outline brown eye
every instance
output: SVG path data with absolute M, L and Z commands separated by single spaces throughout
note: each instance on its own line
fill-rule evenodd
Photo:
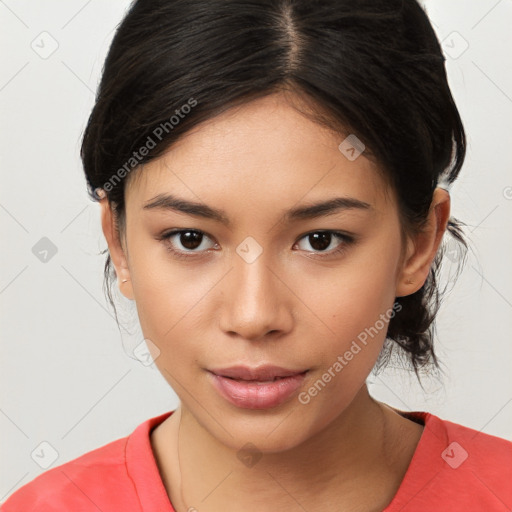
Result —
M 203 243 L 210 238 L 204 232 L 197 230 L 175 230 L 162 235 L 160 238 L 165 244 L 168 250 L 175 255 L 179 257 L 192 257 L 199 256 L 208 249 L 208 244 Z
M 343 252 L 347 247 L 349 245 L 354 242 L 354 238 L 339 232 L 329 231 L 315 231 L 307 234 L 300 239 L 306 239 L 313 250 L 303 249 L 309 252 L 320 252 L 319 256 L 329 255 L 337 254 Z M 330 246 L 332 250 L 325 250 L 329 248 Z M 341 242 L 336 245 L 336 241 Z
M 177 238 L 182 246 L 189 250 L 193 250 L 199 247 L 203 237 L 203 234 L 195 231 L 184 231 L 177 233 Z
M 308 240 L 313 248 L 314 250 L 323 251 L 328 248 L 333 238 L 332 233 L 320 232 L 322 233 L 315 233 L 308 235 Z

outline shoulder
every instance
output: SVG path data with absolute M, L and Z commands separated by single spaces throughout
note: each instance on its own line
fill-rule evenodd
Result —
M 169 411 L 140 423 L 129 436 L 118 439 L 43 473 L 13 493 L 0 507 L 0 512 L 62 512 L 66 511 L 89 512 L 119 512 L 139 512 L 149 507 L 142 506 L 142 501 L 158 510 L 172 510 L 164 487 L 160 478 L 152 450 L 150 436 L 152 429 L 169 417 L 175 411 Z
M 424 426 L 423 432 L 403 480 L 394 498 L 384 512 L 430 512 L 434 510 L 447 510 L 451 512 L 481 510 L 488 512 L 499 512 L 510 509 L 512 502 L 512 442 L 439 417 L 431 413 L 423 411 L 404 411 L 394 408 L 401 415 Z
M 465 507 L 465 510 L 501 510 L 512 505 L 512 441 L 485 433 L 469 427 L 426 413 L 425 429 L 429 429 L 426 436 L 427 445 L 422 448 L 433 451 L 433 459 L 423 459 L 430 461 L 430 469 L 424 468 L 425 474 L 431 479 L 424 489 L 431 496 L 438 496 L 443 503 L 457 503 L 457 507 Z
M 83 511 L 114 510 L 118 507 L 124 507 L 124 510 L 134 510 L 127 505 L 129 495 L 133 504 L 134 492 L 127 474 L 125 460 L 125 451 L 127 438 L 122 438 L 89 452 L 61 465 L 48 470 L 39 475 L 16 491 L 0 506 L 1 512 L 28 512 L 32 511 L 43 512 L 71 510 Z M 102 504 L 108 501 L 108 508 L 102 508 Z
M 483 432 L 464 425 L 447 420 L 429 412 L 419 411 L 400 411 L 405 417 L 424 425 L 424 435 L 421 439 L 421 445 L 427 445 L 431 448 L 443 448 L 442 458 L 451 468 L 460 467 L 467 461 L 466 468 L 475 464 L 487 465 L 490 461 L 495 466 L 506 467 L 510 468 L 512 453 L 512 441 Z
M 445 466 L 441 476 L 446 479 L 446 491 L 452 496 L 463 496 L 463 500 L 467 501 L 466 506 L 478 510 L 506 510 L 512 505 L 512 442 L 450 421 L 440 420 L 446 430 L 447 444 L 441 454 Z
M 471 461 L 475 464 L 484 464 L 484 466 L 491 462 L 496 467 L 512 469 L 512 441 L 503 438 L 488 434 L 466 426 L 438 418 L 437 419 L 443 426 L 446 432 L 447 438 L 453 445 L 445 455 L 448 458 L 457 456 L 457 449 L 466 461 L 465 455 L 467 454 L 467 460 Z

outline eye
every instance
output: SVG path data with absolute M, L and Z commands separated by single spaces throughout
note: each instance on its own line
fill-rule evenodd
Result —
M 351 244 L 355 241 L 354 237 L 341 232 L 324 230 L 320 231 L 311 232 L 303 236 L 300 240 L 306 239 L 311 247 L 313 248 L 312 251 L 305 249 L 309 252 L 313 252 L 315 256 L 324 257 L 333 256 L 345 252 Z M 337 241 L 338 245 L 333 249 L 326 251 L 325 249 L 332 247 L 333 243 Z
M 158 239 L 164 242 L 168 251 L 178 258 L 188 258 L 199 257 L 206 253 L 209 246 L 204 241 L 212 239 L 202 231 L 193 229 L 176 229 L 160 236 Z M 302 249 L 315 255 L 315 257 L 331 257 L 345 252 L 351 244 L 355 242 L 354 237 L 341 232 L 324 230 L 320 230 L 304 234 L 299 240 L 306 239 L 312 248 L 312 250 Z M 339 243 L 330 250 L 326 250 L 333 245 L 336 241 Z
M 207 248 L 203 242 L 210 238 L 203 232 L 198 230 L 188 229 L 183 229 L 181 230 L 174 230 L 165 234 L 160 237 L 160 240 L 164 241 L 166 246 L 167 250 L 177 257 L 189 258 L 201 255 Z

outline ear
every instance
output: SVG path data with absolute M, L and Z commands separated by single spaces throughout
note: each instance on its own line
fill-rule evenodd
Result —
M 398 297 L 410 295 L 420 289 L 426 281 L 432 264 L 437 252 L 443 236 L 446 230 L 450 214 L 450 197 L 448 191 L 442 188 L 437 187 L 434 192 L 426 224 L 422 232 L 418 234 L 412 239 L 408 239 L 407 251 L 403 261 L 403 266 L 399 271 L 397 278 L 396 296 Z
M 111 259 L 114 266 L 118 282 L 119 289 L 124 296 L 130 300 L 134 299 L 132 284 L 127 258 L 121 243 L 114 216 L 107 198 L 103 198 L 100 202 L 101 212 L 101 217 L 102 229 L 107 242 Z

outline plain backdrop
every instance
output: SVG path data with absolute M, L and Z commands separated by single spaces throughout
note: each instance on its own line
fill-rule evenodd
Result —
M 80 140 L 92 105 L 102 66 L 114 31 L 129 4 L 127 0 L 52 1 L 0 0 L 1 43 L 0 91 L 1 121 L 0 148 L 1 162 L 0 216 L 1 236 L 0 295 L 1 342 L 0 397 L 0 501 L 44 471 L 132 432 L 144 420 L 175 408 L 179 401 L 153 364 L 147 366 L 131 353 L 142 339 L 133 305 L 117 293 L 124 328 L 119 331 L 102 290 L 105 241 L 100 228 L 99 205 L 88 200 L 79 154 Z M 508 0 L 426 0 L 426 8 L 446 54 L 449 81 L 468 136 L 468 155 L 459 179 L 451 189 L 452 215 L 468 224 L 466 231 L 474 250 L 469 253 L 464 272 L 443 303 L 437 323 L 436 348 L 447 374 L 442 383 L 426 379 L 424 392 L 410 373 L 391 369 L 370 380 L 370 392 L 376 398 L 403 410 L 426 410 L 448 420 L 512 441 L 512 170 L 512 61 L 508 52 L 511 47 L 512 3 Z

